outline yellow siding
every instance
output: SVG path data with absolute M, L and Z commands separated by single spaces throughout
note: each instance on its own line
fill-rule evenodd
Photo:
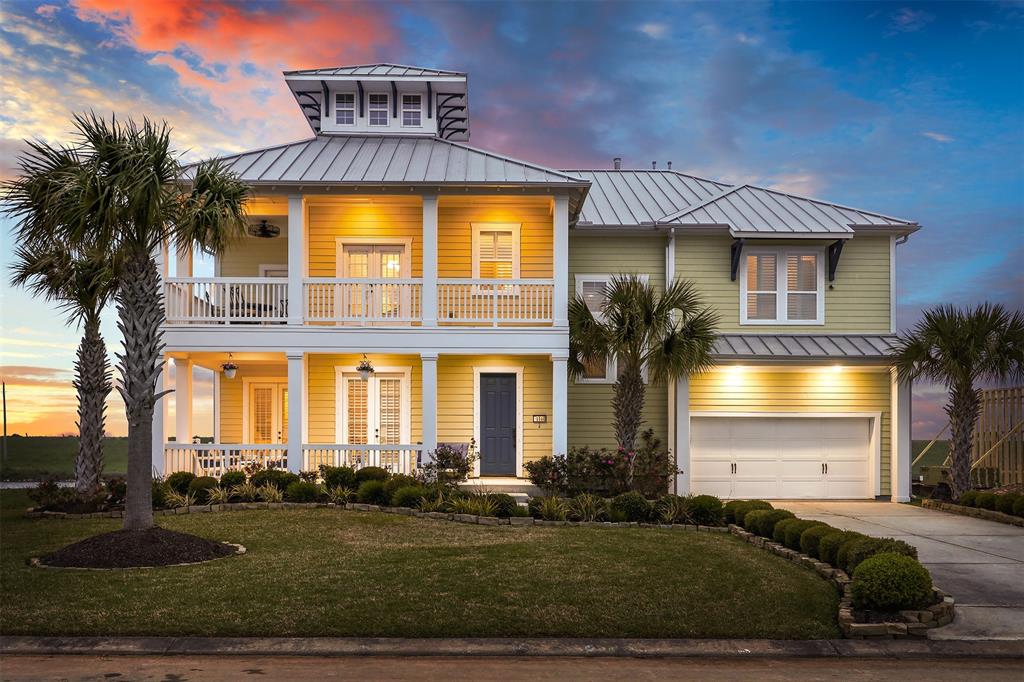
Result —
M 288 248 L 287 229 L 281 224 L 282 230 L 281 236 L 274 238 L 266 238 L 244 237 L 232 243 L 220 257 L 220 277 L 258 277 L 260 264 L 271 265 L 280 265 L 287 269 L 288 255 Z
M 287 378 L 287 365 L 283 363 L 279 365 L 245 365 L 244 361 L 238 361 L 239 366 L 234 379 L 228 379 L 222 376 L 220 380 L 220 402 L 219 406 L 220 434 L 221 443 L 241 443 L 246 442 L 243 432 L 243 387 L 245 379 L 270 377 Z
M 881 494 L 886 495 L 890 492 L 891 392 L 890 376 L 887 370 L 873 371 L 857 371 L 849 369 L 836 373 L 831 366 L 788 371 L 747 368 L 723 368 L 692 378 L 690 385 L 690 412 L 708 411 L 723 412 L 881 412 L 881 461 L 880 470 Z
M 720 332 L 747 331 L 757 333 L 799 333 L 888 332 L 890 327 L 890 238 L 886 236 L 857 236 L 847 242 L 842 253 L 834 283 L 825 282 L 825 325 L 739 325 L 739 276 L 735 282 L 730 280 L 730 236 L 683 236 L 677 237 L 676 256 L 676 276 L 695 281 L 708 303 L 714 306 L 720 316 Z M 759 240 L 757 245 L 786 245 L 797 243 L 792 241 Z
M 419 198 L 394 197 L 368 197 L 366 203 L 318 203 L 311 201 L 308 205 L 308 237 L 309 277 L 337 277 L 337 238 L 342 237 L 395 239 L 410 240 L 412 247 L 410 264 L 412 277 L 422 277 L 422 205 Z
M 462 198 L 444 196 L 439 199 L 438 214 L 438 277 L 443 278 L 472 278 L 472 223 L 520 223 L 520 274 L 522 278 L 553 278 L 553 222 L 550 199 L 541 197 L 525 197 L 513 199 L 474 196 Z
M 570 267 L 570 296 L 575 296 L 575 275 L 580 274 L 613 274 L 624 273 L 647 274 L 651 283 L 659 289 L 663 288 L 666 238 L 662 235 L 601 236 L 597 235 L 577 235 L 570 237 L 569 263 Z M 570 381 L 568 388 L 568 442 L 570 446 L 615 447 L 612 406 L 613 384 L 580 384 Z M 668 407 L 667 388 L 664 384 L 648 385 L 645 404 L 643 429 L 653 429 L 656 436 L 667 445 L 668 433 Z
M 476 356 L 442 355 L 438 361 L 438 442 L 470 442 L 474 432 L 474 367 L 523 367 L 523 421 L 520 427 L 523 438 L 523 463 L 552 454 L 551 407 L 552 369 L 550 360 L 546 357 L 530 356 L 481 355 Z M 549 417 L 546 424 L 532 424 L 533 414 L 544 414 Z

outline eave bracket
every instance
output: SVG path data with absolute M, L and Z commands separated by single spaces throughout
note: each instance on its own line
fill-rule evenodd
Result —
M 845 242 L 846 241 L 841 239 L 834 242 L 828 246 L 828 278 L 829 282 L 833 282 L 838 264 Z
M 730 277 L 731 281 L 736 281 L 738 269 L 742 253 L 743 246 L 745 240 L 742 238 L 736 238 L 731 245 L 731 266 Z

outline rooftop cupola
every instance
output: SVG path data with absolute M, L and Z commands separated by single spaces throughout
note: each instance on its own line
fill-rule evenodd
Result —
M 467 141 L 469 136 L 467 77 L 465 73 L 391 64 L 370 64 L 283 72 L 285 79 L 312 129 L 316 134 L 434 136 L 447 140 Z

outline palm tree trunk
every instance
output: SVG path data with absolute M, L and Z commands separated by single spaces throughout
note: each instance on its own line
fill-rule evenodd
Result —
M 627 451 L 633 450 L 642 421 L 642 415 L 645 399 L 645 387 L 640 366 L 629 364 L 621 372 L 615 385 L 612 403 L 614 415 L 614 426 L 616 438 L 618 445 Z
M 77 351 L 73 384 L 77 392 L 78 406 L 79 449 L 75 463 L 76 491 L 82 497 L 95 495 L 101 487 L 100 477 L 103 467 L 103 439 L 105 427 L 105 410 L 106 400 L 111 390 L 109 371 L 110 367 L 104 341 L 99 329 L 99 316 L 87 318 L 84 327 L 84 333 Z
M 971 458 L 974 432 L 980 411 L 981 393 L 969 383 L 965 385 L 952 387 L 946 411 L 950 421 L 950 448 L 953 491 L 954 498 L 957 499 L 971 488 Z
M 163 348 L 161 326 L 165 320 L 159 277 L 155 263 L 149 253 L 141 252 L 134 255 L 125 265 L 125 271 L 117 294 L 118 324 L 124 339 L 124 355 L 118 355 L 119 367 L 122 379 L 119 389 L 125 404 L 128 423 L 128 474 L 124 526 L 125 530 L 144 530 L 153 526 L 152 500 L 152 418 L 156 402 L 164 395 L 156 396 L 155 389 L 156 381 L 162 369 L 161 357 Z

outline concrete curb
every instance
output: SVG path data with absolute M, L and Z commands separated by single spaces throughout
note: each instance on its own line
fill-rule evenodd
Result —
M 219 655 L 304 656 L 340 657 L 345 656 L 453 656 L 476 657 L 501 656 L 551 657 L 794 658 L 912 658 L 967 657 L 1024 659 L 1024 642 L 900 640 L 882 641 L 825 640 L 620 639 L 468 638 L 413 639 L 409 638 L 217 638 L 195 637 L 60 637 L 4 636 L 0 638 L 0 652 L 4 655 Z

